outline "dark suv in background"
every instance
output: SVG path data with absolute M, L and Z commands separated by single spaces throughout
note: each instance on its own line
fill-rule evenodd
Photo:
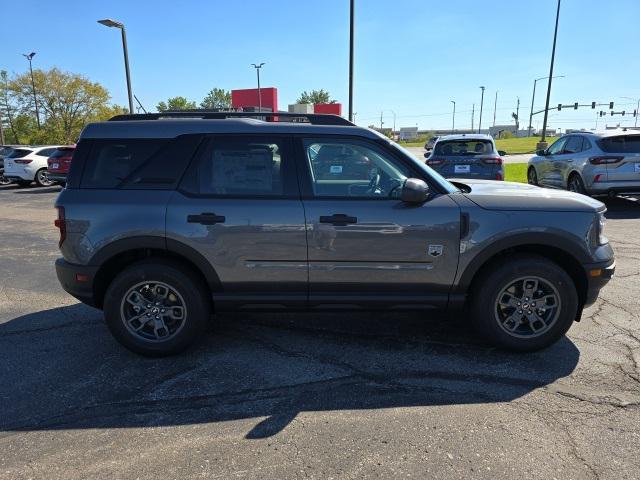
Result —
M 452 184 L 386 137 L 331 115 L 261 114 L 259 119 L 245 117 L 256 114 L 192 112 L 128 115 L 86 126 L 75 150 L 67 182 L 56 203 L 62 257 L 55 264 L 62 287 L 85 303 L 103 309 L 110 330 L 125 347 L 148 356 L 176 353 L 200 337 L 212 313 L 228 310 L 341 309 L 370 309 L 383 316 L 385 311 L 412 308 L 428 316 L 436 309 L 467 309 L 475 329 L 496 346 L 521 351 L 540 349 L 558 340 L 596 297 L 614 271 L 613 252 L 604 234 L 604 204 L 584 196 L 556 190 L 541 195 L 539 187 L 469 179 Z

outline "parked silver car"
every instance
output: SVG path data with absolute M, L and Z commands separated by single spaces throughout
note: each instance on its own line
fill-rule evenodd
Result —
M 539 151 L 528 163 L 528 183 L 548 187 L 561 188 L 587 195 L 596 195 L 626 193 L 640 193 L 640 131 L 624 130 L 619 129 L 596 133 L 584 132 L 568 134 L 560 138 L 544 151 Z

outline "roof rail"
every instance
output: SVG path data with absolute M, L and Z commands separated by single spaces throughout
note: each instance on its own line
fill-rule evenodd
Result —
M 278 122 L 282 121 L 298 123 L 307 123 L 315 125 L 333 125 L 354 126 L 356 125 L 341 116 L 330 114 L 315 114 L 299 113 L 277 112 L 216 112 L 196 109 L 192 110 L 168 111 L 159 113 L 135 114 L 123 114 L 112 117 L 109 121 L 146 120 L 153 120 L 177 118 L 212 119 L 247 118 L 252 118 L 265 121 Z

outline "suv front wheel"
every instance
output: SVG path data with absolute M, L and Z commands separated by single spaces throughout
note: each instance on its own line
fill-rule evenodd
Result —
M 141 261 L 129 267 L 116 276 L 108 288 L 104 300 L 104 312 L 107 325 L 117 340 L 127 348 L 137 353 L 148 356 L 164 356 L 177 353 L 185 349 L 197 339 L 205 329 L 210 312 L 210 304 L 206 290 L 196 276 L 176 262 L 159 259 Z
M 546 258 L 534 255 L 514 255 L 499 263 L 492 264 L 493 268 L 485 270 L 478 282 L 474 282 L 476 289 L 472 294 L 472 320 L 477 331 L 491 343 L 499 347 L 517 351 L 533 351 L 549 346 L 567 332 L 575 318 L 578 306 L 578 298 L 574 282 L 564 269 Z

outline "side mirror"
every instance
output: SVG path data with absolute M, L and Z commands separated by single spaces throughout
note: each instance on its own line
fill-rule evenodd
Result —
M 545 156 L 547 155 L 546 150 L 542 149 L 536 151 L 536 155 L 541 156 Z
M 503 150 L 498 150 L 498 153 L 501 157 L 507 155 L 507 152 Z
M 405 180 L 401 193 L 401 201 L 408 203 L 423 203 L 429 198 L 429 186 L 422 180 L 414 178 L 409 178 Z
M 431 156 L 430 152 L 426 152 L 425 154 L 424 152 L 424 158 L 429 158 L 430 154 Z

